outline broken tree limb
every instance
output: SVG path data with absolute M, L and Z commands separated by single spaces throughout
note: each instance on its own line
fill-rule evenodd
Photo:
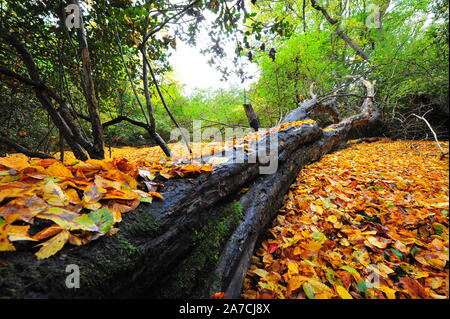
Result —
M 223 154 L 228 158 L 235 158 L 234 162 L 223 164 L 212 172 L 209 176 L 203 175 L 189 182 L 184 179 L 178 180 L 169 180 L 160 192 L 165 197 L 164 201 L 155 202 L 149 206 L 142 204 L 137 210 L 124 215 L 124 220 L 121 224 L 119 234 L 102 238 L 80 247 L 66 247 L 57 256 L 39 262 L 31 251 L 2 252 L 0 259 L 10 265 L 6 268 L 0 267 L 0 290 L 4 297 L 24 298 L 41 297 L 49 298 L 98 297 L 110 298 L 117 297 L 120 290 L 120 297 L 133 297 L 151 290 L 157 279 L 166 274 L 188 254 L 194 243 L 195 232 L 204 224 L 205 220 L 214 220 L 214 215 L 207 215 L 208 209 L 213 209 L 217 203 L 234 193 L 258 176 L 260 167 L 267 165 L 259 161 L 253 163 L 244 161 L 249 154 L 232 149 Z M 307 123 L 299 127 L 292 127 L 278 133 L 277 153 L 281 162 L 288 158 L 291 153 L 301 145 L 319 139 L 323 134 L 316 124 Z M 65 286 L 66 266 L 76 264 L 81 272 L 79 289 L 69 289 Z M 270 134 L 251 145 L 248 149 L 253 150 L 265 148 L 267 152 L 271 144 L 264 142 L 270 140 Z M 33 268 L 32 275 L 25 270 Z
M 249 122 L 250 127 L 252 127 L 254 131 L 258 131 L 258 130 L 260 126 L 260 121 L 258 116 L 254 110 L 251 104 L 243 104 L 243 105 L 247 118 Z
M 338 110 L 333 106 L 337 98 L 336 90 L 332 95 L 323 97 L 319 99 L 313 90 L 314 84 L 313 82 L 310 86 L 310 91 L 311 99 L 309 99 L 299 103 L 299 107 L 295 109 L 290 112 L 282 119 L 281 123 L 288 123 L 305 119 L 311 117 L 311 113 L 316 112 L 320 112 L 329 114 L 333 119 L 334 124 L 339 122 L 339 114 Z
M 207 297 L 216 292 L 226 292 L 228 298 L 240 298 L 242 284 L 251 261 L 258 238 L 263 232 L 276 215 L 284 200 L 284 196 L 290 186 L 294 181 L 298 171 L 308 164 L 319 159 L 325 154 L 338 147 L 343 135 L 324 131 L 325 135 L 314 143 L 300 146 L 278 170 L 274 175 L 262 176 L 251 185 L 248 191 L 239 201 L 245 212 L 243 220 L 232 234 L 227 242 L 219 260 L 218 264 L 205 289 L 202 290 L 202 297 Z

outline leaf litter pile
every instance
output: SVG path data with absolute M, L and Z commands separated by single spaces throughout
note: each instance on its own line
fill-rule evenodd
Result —
M 162 181 L 172 178 L 194 177 L 202 173 L 210 173 L 214 167 L 229 160 L 219 155 L 224 151 L 236 147 L 246 148 L 252 142 L 267 134 L 292 127 L 316 122 L 309 120 L 283 124 L 269 130 L 252 133 L 223 143 L 191 143 L 193 154 L 189 155 L 182 143 L 170 144 L 173 155 L 172 159 L 165 157 L 159 147 L 105 149 L 105 154 L 110 154 L 110 158 L 98 160 L 77 161 L 71 152 L 64 152 L 65 163 L 52 159 L 29 158 L 22 154 L 12 154 L 7 157 L 0 157 L 0 251 L 14 251 L 19 249 L 40 248 L 35 254 L 38 259 L 46 259 L 59 251 L 68 243 L 78 246 L 86 244 L 105 235 L 113 235 L 119 231 L 118 225 L 122 220 L 122 214 L 133 210 L 142 202 L 152 203 L 153 198 L 164 199 L 156 190 L 163 185 Z M 195 159 L 203 155 L 213 155 L 205 165 Z
M 385 299 L 428 298 L 444 299 L 449 297 L 448 276 L 449 244 L 448 225 L 448 158 L 440 159 L 436 144 L 431 142 L 382 140 L 374 143 L 354 144 L 349 148 L 324 156 L 321 160 L 306 167 L 299 173 L 295 182 L 286 196 L 286 201 L 254 256 L 244 281 L 242 297 L 247 298 L 308 298 L 312 299 L 327 298 L 352 298 Z M 447 151 L 449 143 L 444 143 Z

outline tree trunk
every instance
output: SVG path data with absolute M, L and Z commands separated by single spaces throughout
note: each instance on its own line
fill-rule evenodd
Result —
M 146 57 L 144 56 L 146 53 L 146 47 L 145 42 L 142 46 L 143 62 L 143 73 L 144 95 L 146 100 L 147 112 L 149 116 L 149 125 L 148 132 L 150 136 L 151 136 L 158 146 L 160 146 L 164 153 L 169 157 L 171 156 L 171 152 L 165 141 L 162 138 L 156 131 L 156 122 L 154 116 L 150 93 L 149 91 L 148 74 L 147 70 L 148 68 L 146 61 Z
M 258 131 L 258 130 L 260 126 L 260 121 L 258 116 L 254 110 L 251 104 L 243 104 L 244 109 L 250 126 L 251 127 L 255 130 L 253 131 Z
M 161 192 L 166 199 L 149 205 L 141 204 L 135 211 L 124 214 L 118 235 L 101 238 L 81 247 L 66 247 L 54 257 L 38 262 L 31 251 L 2 252 L 1 260 L 7 263 L 9 267 L 0 267 L 0 289 L 2 297 L 89 298 L 117 298 L 144 297 L 165 298 L 208 297 L 215 292 L 227 292 L 228 297 L 239 297 L 242 283 L 257 240 L 282 204 L 284 195 L 295 178 L 299 169 L 338 147 L 344 141 L 349 130 L 353 127 L 375 123 L 379 116 L 378 108 L 372 104 L 374 92 L 372 83 L 362 80 L 368 91 L 360 113 L 331 126 L 329 130 L 322 130 L 314 123 L 293 126 L 279 132 L 276 147 L 278 168 L 273 174 L 261 175 L 260 170 L 268 165 L 261 160 L 252 163 L 247 160 L 250 154 L 233 149 L 225 152 L 224 156 L 235 159 L 215 168 L 210 175 L 203 175 L 188 181 L 184 179 L 167 181 Z M 66 266 L 76 264 L 80 270 L 80 289 L 70 289 L 66 287 Z M 250 144 L 247 150 L 267 151 L 272 144 L 271 133 Z M 302 120 L 306 117 L 299 116 L 294 120 Z M 249 188 L 243 195 L 242 188 Z
M 99 107 L 94 85 L 92 68 L 89 49 L 85 33 L 83 18 L 80 10 L 80 27 L 76 29 L 81 52 L 81 57 L 83 64 L 83 87 L 88 108 L 94 144 L 89 153 L 92 158 L 100 159 L 104 159 L 104 138 L 103 129 L 100 118 Z M 73 3 L 80 7 L 78 0 L 74 0 Z
M 79 159 L 86 160 L 87 158 L 83 148 L 87 150 L 91 146 L 89 142 L 82 137 L 77 126 L 74 123 L 68 111 L 66 103 L 53 89 L 49 87 L 41 80 L 39 70 L 32 56 L 23 44 L 14 36 L 0 29 L 2 36 L 6 43 L 10 44 L 19 54 L 28 71 L 29 77 L 18 74 L 11 70 L 0 66 L 0 72 L 23 83 L 32 86 L 38 99 L 43 107 L 47 112 L 55 125 L 64 137 L 71 148 L 75 156 Z M 51 100 L 52 98 L 59 104 L 60 108 L 56 109 Z

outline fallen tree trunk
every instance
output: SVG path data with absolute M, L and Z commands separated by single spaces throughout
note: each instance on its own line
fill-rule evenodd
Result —
M 239 298 L 243 280 L 250 263 L 257 239 L 277 213 L 278 209 L 282 206 L 283 198 L 289 187 L 293 183 L 298 172 L 306 165 L 318 160 L 324 155 L 338 148 L 345 139 L 351 129 L 361 125 L 373 125 L 378 121 L 380 114 L 379 109 L 373 105 L 374 89 L 374 84 L 361 78 L 361 81 L 367 89 L 367 95 L 361 107 L 361 112 L 327 128 L 321 138 L 313 143 L 301 146 L 292 153 L 275 174 L 259 177 L 252 185 L 248 193 L 241 197 L 239 201 L 246 213 L 244 219 L 229 238 L 221 255 L 214 273 L 203 293 L 205 297 L 216 292 L 226 292 L 228 298 Z M 302 120 L 309 117 L 309 113 L 318 109 L 328 108 L 333 118 L 337 118 L 338 114 L 332 106 L 333 100 L 323 104 L 317 101 L 317 97 L 313 92 L 311 84 L 311 93 L 312 99 L 306 101 L 298 108 L 286 115 L 282 122 L 289 122 Z
M 137 210 L 125 214 L 118 234 L 99 239 L 80 247 L 67 247 L 51 258 L 38 261 L 31 251 L 21 251 L 2 253 L 0 258 L 7 267 L 0 266 L 0 296 L 14 298 L 110 298 L 149 297 L 156 298 L 209 297 L 213 292 L 226 291 L 229 297 L 239 297 L 242 282 L 258 237 L 282 205 L 283 197 L 298 172 L 302 167 L 334 149 L 343 141 L 350 128 L 374 121 L 377 117 L 377 108 L 372 106 L 373 88 L 372 83 L 365 81 L 369 97 L 365 99 L 361 113 L 332 126 L 330 130 L 323 131 L 315 124 L 309 123 L 291 127 L 278 133 L 278 142 L 274 145 L 271 134 L 250 145 L 250 151 L 239 152 L 235 149 L 227 151 L 224 155 L 235 160 L 223 164 L 214 170 L 209 176 L 203 175 L 191 180 L 169 180 L 162 190 L 165 200 L 148 205 L 141 204 Z M 252 152 L 268 152 L 271 146 L 276 148 L 278 169 L 273 174 L 261 175 L 260 171 L 268 163 L 259 159 L 253 163 L 249 160 Z M 65 271 L 69 265 L 75 265 L 80 271 L 80 288 L 68 288 L 65 281 L 71 273 Z M 241 188 L 248 188 L 247 193 L 241 194 Z

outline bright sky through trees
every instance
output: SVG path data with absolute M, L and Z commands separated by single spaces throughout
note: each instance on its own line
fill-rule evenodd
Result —
M 258 77 L 259 72 L 256 64 L 250 63 L 246 57 L 241 57 L 236 66 L 233 62 L 235 55 L 235 38 L 223 39 L 222 47 L 228 56 L 221 61 L 222 65 L 226 67 L 231 74 L 226 81 L 222 81 L 222 73 L 216 68 L 208 64 L 209 56 L 203 54 L 200 52 L 208 47 L 209 43 L 208 29 L 215 19 L 214 15 L 206 11 L 204 14 L 205 19 L 202 23 L 201 30 L 197 39 L 197 44 L 194 48 L 178 40 L 176 50 L 169 59 L 170 64 L 173 66 L 176 79 L 186 86 L 184 90 L 186 94 L 190 94 L 195 88 L 204 89 L 212 88 L 214 89 L 221 88 L 240 87 L 248 90 L 250 86 Z M 240 63 L 244 64 L 244 72 L 246 77 L 253 76 L 253 79 L 247 79 L 242 84 L 240 77 L 234 74 L 238 69 Z

